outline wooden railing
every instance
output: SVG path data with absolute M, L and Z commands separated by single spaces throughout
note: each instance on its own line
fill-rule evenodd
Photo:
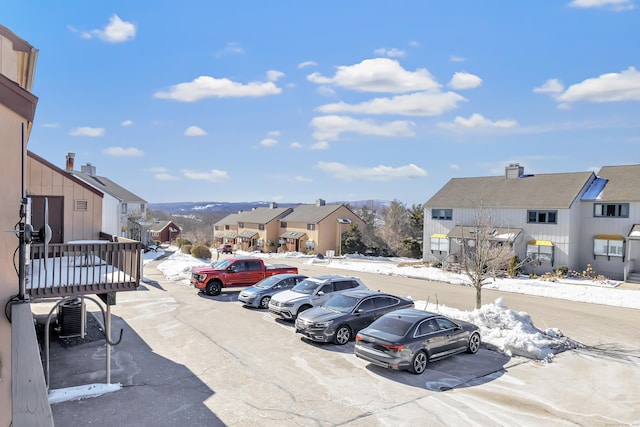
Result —
M 134 290 L 138 287 L 141 276 L 141 261 L 142 245 L 139 241 L 112 242 L 105 240 L 95 240 L 76 243 L 56 244 L 48 244 L 46 248 L 44 244 L 31 244 L 29 262 L 26 269 L 27 280 L 26 291 L 31 298 L 63 297 L 73 295 L 96 294 Z

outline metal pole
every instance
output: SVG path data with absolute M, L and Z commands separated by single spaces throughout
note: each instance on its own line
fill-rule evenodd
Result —
M 110 345 L 111 337 L 110 331 L 111 327 L 111 309 L 109 304 L 106 304 L 105 332 L 106 338 L 106 384 L 111 384 L 111 343 Z

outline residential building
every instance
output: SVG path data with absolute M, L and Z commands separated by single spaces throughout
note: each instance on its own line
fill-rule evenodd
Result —
M 82 166 L 80 171 L 74 170 L 75 153 L 68 153 L 66 159 L 66 171 L 101 191 L 104 195 L 103 201 L 102 230 L 105 233 L 141 241 L 147 245 L 147 237 L 143 232 L 147 214 L 147 201 L 129 191 L 106 177 L 97 175 L 95 166 L 89 163 Z
M 241 212 L 230 214 L 213 224 L 213 240 L 214 248 L 222 244 L 230 244 L 235 245 L 238 232 L 238 219 L 242 213 L 242 210 Z
M 325 255 L 329 251 L 337 255 L 341 255 L 341 244 L 342 236 L 353 223 L 363 232 L 365 226 L 364 221 L 344 204 L 328 204 L 322 199 L 317 199 L 316 204 L 303 204 L 295 207 L 291 213 L 280 219 L 280 232 L 278 240 L 278 245 L 288 251 L 311 252 Z
M 60 243 L 81 240 L 96 240 L 100 238 L 102 222 L 103 193 L 97 189 L 28 150 L 26 167 L 27 183 L 26 192 L 31 202 L 30 211 L 31 223 L 34 229 L 39 230 L 44 224 L 44 205 L 46 200 L 47 208 L 48 223 L 52 231 L 50 243 Z
M 42 297 L 54 302 L 54 308 L 65 302 L 83 295 L 96 294 L 106 303 L 109 317 L 109 306 L 115 304 L 115 292 L 137 289 L 141 276 L 141 243 L 136 241 L 111 241 L 101 232 L 103 192 L 71 175 L 27 150 L 38 98 L 31 93 L 38 50 L 0 24 L 0 148 L 3 154 L 2 185 L 0 189 L 0 225 L 5 232 L 0 236 L 0 288 L 0 303 L 5 309 L 5 316 L 0 316 L 0 425 L 53 425 L 40 349 L 37 339 L 31 302 Z
M 509 244 L 521 261 L 527 259 L 536 261 L 525 267 L 525 271 L 539 273 L 551 271 L 560 264 L 577 271 L 583 271 L 589 263 L 599 273 L 612 279 L 625 280 L 634 270 L 634 260 L 640 253 L 640 245 L 634 232 L 640 222 L 640 165 L 604 167 L 597 174 L 590 172 L 544 174 L 525 174 L 523 166 L 512 164 L 505 168 L 505 176 L 466 178 L 453 178 L 425 203 L 424 248 L 423 259 L 455 262 L 463 240 L 473 240 L 473 233 L 479 226 L 492 228 L 493 238 L 497 244 Z
M 237 224 L 237 231 L 236 244 L 238 249 L 245 250 L 253 250 L 269 252 L 276 248 L 276 243 L 278 239 L 278 233 L 280 224 L 278 220 L 292 211 L 292 208 L 279 208 L 276 203 L 271 203 L 269 207 L 261 207 L 255 208 L 250 211 L 239 213 L 236 218 Z
M 148 232 L 151 239 L 156 242 L 165 243 L 170 243 L 180 236 L 182 231 L 181 227 L 172 221 L 156 221 L 150 225 L 149 224 Z
M 32 93 L 38 50 L 4 26 L 0 25 L 0 149 L 3 155 L 2 182 L 0 189 L 0 228 L 4 231 L 16 229 L 16 223 L 23 220 L 24 199 L 26 194 L 24 165 L 27 157 L 27 146 L 35 115 L 38 98 Z M 20 361 L 13 359 L 19 326 L 25 327 L 24 333 L 32 332 L 34 339 L 36 333 L 27 329 L 26 321 L 10 322 L 6 316 L 0 316 L 0 425 L 18 425 L 13 417 L 14 407 L 21 403 L 13 401 L 12 388 L 25 386 L 14 377 L 14 365 Z M 4 307 L 19 294 L 19 282 L 14 265 L 15 259 L 12 255 L 17 248 L 18 242 L 14 233 L 2 232 L 0 238 L 0 303 Z M 45 416 L 53 424 L 50 409 L 42 401 L 42 391 L 47 392 L 36 385 L 31 401 L 34 405 L 33 410 Z M 31 310 L 24 303 L 16 307 L 15 318 L 25 319 Z M 34 357 L 33 351 L 37 351 L 37 343 L 33 341 L 33 345 L 23 357 Z M 42 386 L 42 367 L 39 372 L 35 372 L 34 381 Z M 42 421 L 27 417 L 24 410 L 14 418 L 23 416 L 22 421 Z

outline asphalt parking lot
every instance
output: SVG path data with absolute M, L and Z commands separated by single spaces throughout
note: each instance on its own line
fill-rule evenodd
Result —
M 444 425 L 605 425 L 614 422 L 630 424 L 640 419 L 640 362 L 636 356 L 622 351 L 604 353 L 574 352 L 559 355 L 552 365 L 508 356 L 483 347 L 476 355 L 462 354 L 431 364 L 421 376 L 387 370 L 371 365 L 353 356 L 353 342 L 343 346 L 310 343 L 294 332 L 293 324 L 275 319 L 265 311 L 245 308 L 237 302 L 238 291 L 226 290 L 218 297 L 208 297 L 187 286 L 166 280 L 152 265 L 145 267 L 146 281 L 138 291 L 118 294 L 118 303 L 113 308 L 112 335 L 124 329 L 122 343 L 112 349 L 112 383 L 122 384 L 121 390 L 97 397 L 54 404 L 52 409 L 56 425 L 214 426 L 219 425 L 329 426 Z M 51 389 L 105 381 L 105 348 L 103 340 L 65 348 L 52 344 L 51 365 Z M 624 382 L 624 388 L 611 386 L 611 377 Z M 566 384 L 579 384 L 568 392 Z

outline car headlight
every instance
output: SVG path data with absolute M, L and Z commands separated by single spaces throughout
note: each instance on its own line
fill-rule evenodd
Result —
M 324 328 L 330 326 L 333 322 L 333 320 L 329 320 L 331 321 L 318 322 L 314 323 L 314 327 L 319 328 Z

